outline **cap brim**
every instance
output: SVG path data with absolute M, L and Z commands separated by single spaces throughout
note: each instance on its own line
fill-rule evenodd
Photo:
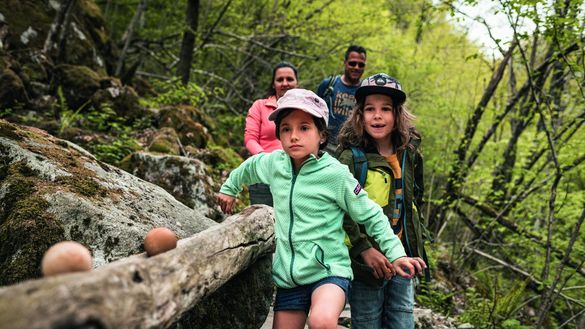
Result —
M 283 109 L 284 108 L 279 108 L 274 111 L 268 116 L 268 120 L 271 121 L 276 121 L 277 116 Z
M 406 95 L 403 91 L 396 89 L 386 87 L 382 86 L 366 86 L 358 88 L 356 92 L 355 97 L 358 102 L 367 96 L 373 94 L 382 94 L 390 96 L 395 104 L 402 104 L 406 99 Z
M 315 117 L 320 118 L 325 118 L 323 116 L 317 113 L 313 113 L 313 112 L 303 108 L 290 106 L 291 107 L 285 107 L 279 108 L 271 113 L 268 117 L 268 120 L 271 121 L 276 121 L 278 114 L 284 110 L 290 109 L 294 109 L 303 111 Z

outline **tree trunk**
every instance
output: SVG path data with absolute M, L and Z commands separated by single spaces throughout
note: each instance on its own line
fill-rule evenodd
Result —
M 115 73 L 116 77 L 121 75 L 124 64 L 128 50 L 130 44 L 132 40 L 135 28 L 143 13 L 146 9 L 147 4 L 147 0 L 141 0 L 131 21 L 128 26 L 126 32 L 124 33 L 125 39 L 124 45 L 117 64 Z
M 176 249 L 148 258 L 144 254 L 136 255 L 106 265 L 90 272 L 67 274 L 30 281 L 0 289 L 0 326 L 7 328 L 165 328 L 170 326 L 204 297 L 211 294 L 235 275 L 263 256 L 271 252 L 274 244 L 273 214 L 269 207 L 254 206 L 220 224 L 186 239 L 180 240 Z
M 189 82 L 191 65 L 192 65 L 195 40 L 195 32 L 197 29 L 199 13 L 199 7 L 200 5 L 199 0 L 188 0 L 186 15 L 187 27 L 184 33 L 181 46 L 177 71 L 177 76 L 181 77 L 181 80 L 184 86 Z
M 62 2 L 47 35 L 42 51 L 42 53 L 54 59 L 55 62 L 59 63 L 61 59 L 65 60 L 66 35 L 71 18 L 72 10 L 76 3 L 76 0 L 70 0 Z M 55 55 L 51 57 L 51 53 L 54 48 L 56 51 Z

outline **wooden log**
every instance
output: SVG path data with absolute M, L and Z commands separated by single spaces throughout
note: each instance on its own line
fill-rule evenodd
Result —
M 212 293 L 236 274 L 245 269 L 258 258 L 274 250 L 273 214 L 271 208 L 263 206 L 253 206 L 217 225 L 186 239 L 180 240 L 177 248 L 147 259 L 146 254 L 135 255 L 103 266 L 90 272 L 68 274 L 29 281 L 0 289 L 0 328 L 22 329 L 43 328 L 166 328 L 170 326 L 204 297 Z

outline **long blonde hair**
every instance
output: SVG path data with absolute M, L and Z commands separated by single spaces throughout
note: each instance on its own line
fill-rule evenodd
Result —
M 375 148 L 376 143 L 370 135 L 365 131 L 363 117 L 365 101 L 365 97 L 355 105 L 352 112 L 341 128 L 338 137 L 339 146 L 343 149 L 353 146 L 357 146 L 366 149 Z M 412 113 L 410 113 L 404 103 L 398 106 L 393 105 L 394 125 L 392 132 L 390 136 L 391 142 L 396 151 L 406 148 L 410 141 L 412 135 L 419 137 L 421 136 L 416 130 L 413 123 L 416 118 Z

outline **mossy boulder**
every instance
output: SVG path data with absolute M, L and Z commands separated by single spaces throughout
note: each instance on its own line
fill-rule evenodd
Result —
M 155 184 L 163 188 L 181 202 L 186 205 L 197 210 L 212 219 L 218 222 L 223 221 L 224 217 L 215 200 L 215 194 L 220 188 L 219 184 L 212 179 L 213 175 L 211 169 L 206 164 L 199 160 L 181 156 L 151 154 L 146 152 L 136 152 L 125 159 L 122 164 L 123 169 L 147 181 Z
M 148 151 L 156 153 L 175 155 L 179 155 L 181 152 L 179 141 L 179 137 L 174 129 L 169 127 L 162 128 L 153 134 L 148 144 Z
M 54 94 L 57 94 L 58 89 L 61 88 L 64 97 L 69 108 L 75 111 L 82 107 L 83 105 L 88 103 L 92 97 L 100 88 L 100 81 L 104 78 L 96 72 L 85 66 L 63 64 L 57 66 L 54 71 L 53 79 L 51 83 L 51 89 Z
M 7 27 L 7 34 L 4 41 L 4 48 L 11 50 L 15 55 L 18 61 L 22 63 L 34 63 L 48 58 L 49 62 L 60 60 L 71 63 L 87 66 L 103 74 L 111 70 L 115 58 L 112 44 L 108 38 L 105 21 L 99 8 L 93 0 L 82 0 L 73 2 L 70 23 L 65 28 L 67 29 L 64 52 L 58 47 L 49 47 L 47 55 L 40 57 L 39 52 L 44 48 L 47 35 L 63 3 L 59 1 L 31 0 L 5 0 L 0 2 L 0 13 L 4 15 L 4 20 Z
M 27 99 L 25 98 L 26 93 L 22 79 L 12 70 L 7 68 L 0 72 L 0 108 L 5 108 L 13 106 L 17 102 L 23 102 Z
M 209 166 L 217 170 L 221 170 L 230 171 L 240 165 L 244 160 L 241 156 L 232 149 L 231 148 L 215 147 L 204 149 L 198 149 L 190 147 L 187 147 L 186 150 L 189 154 L 189 156 L 200 160 L 205 163 Z
M 183 146 L 187 146 L 189 145 L 198 148 L 205 148 L 211 139 L 211 135 L 209 133 L 209 128 L 214 127 L 213 120 L 201 111 L 192 106 L 186 105 L 180 105 L 176 106 L 166 106 L 161 109 L 159 115 L 159 127 L 172 127 L 177 133 Z
M 139 96 L 131 86 L 122 86 L 117 79 L 101 80 L 101 89 L 97 90 L 90 100 L 94 108 L 99 109 L 105 107 L 113 109 L 117 115 L 117 116 L 125 118 L 129 121 L 132 121 L 143 118 L 150 114 L 139 105 Z
M 64 240 L 75 240 L 87 246 L 92 251 L 95 267 L 143 251 L 142 240 L 147 231 L 156 226 L 170 227 L 181 238 L 189 236 L 215 224 L 199 212 L 182 204 L 161 188 L 141 180 L 127 172 L 97 161 L 91 154 L 72 143 L 55 138 L 38 129 L 19 126 L 0 120 L 0 162 L 5 175 L 0 184 L 0 203 L 3 209 L 0 213 L 0 285 L 12 284 L 23 280 L 37 277 L 42 254 L 53 243 Z
M 126 172 L 96 160 L 91 154 L 73 143 L 53 137 L 40 129 L 13 124 L 0 119 L 0 286 L 13 284 L 40 276 L 40 262 L 45 251 L 54 243 L 65 240 L 72 240 L 82 243 L 91 251 L 95 268 L 109 262 L 143 252 L 143 238 L 151 228 L 163 226 L 172 229 L 180 238 L 184 238 L 217 224 L 199 212 L 184 205 L 163 189 Z M 259 328 L 266 317 L 272 297 L 272 283 L 270 279 L 270 257 L 266 257 L 236 276 L 214 293 L 206 298 L 179 319 L 173 328 Z M 199 166 L 193 177 L 202 175 L 202 164 L 195 161 L 180 160 Z M 169 168 L 177 168 L 171 159 Z

